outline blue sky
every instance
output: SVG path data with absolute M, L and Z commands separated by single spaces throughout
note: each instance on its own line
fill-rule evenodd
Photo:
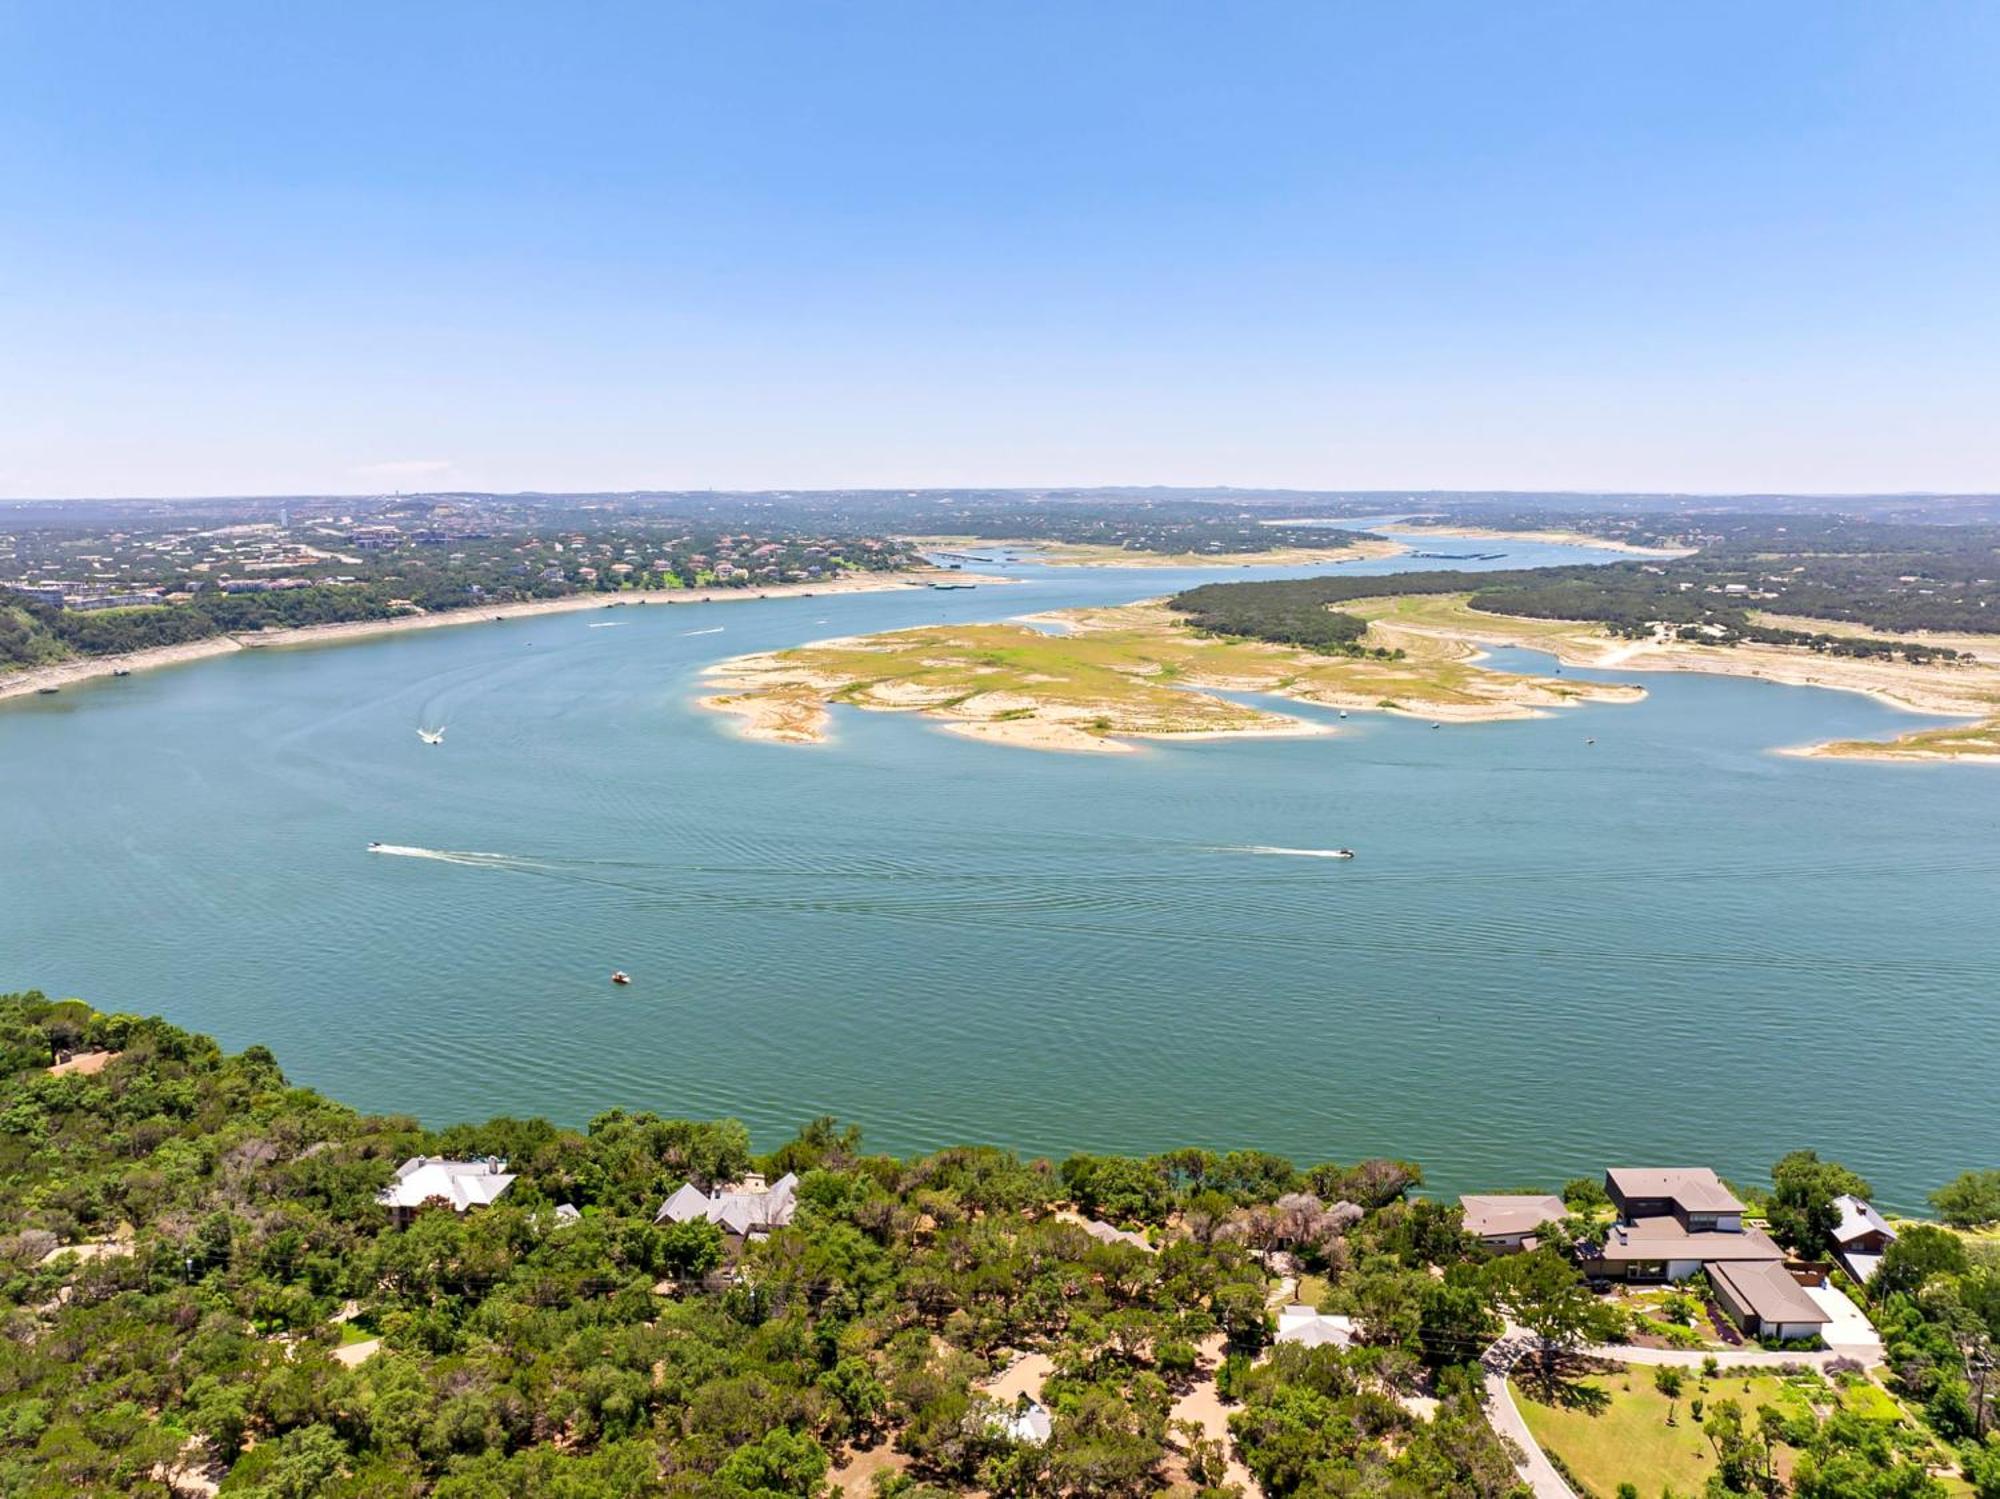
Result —
M 1234 482 L 1299 486 L 1861 490 L 2000 488 L 2000 9 L 1992 4 L 1042 3 L 229 4 L 0 3 L 0 496 L 413 489 Z

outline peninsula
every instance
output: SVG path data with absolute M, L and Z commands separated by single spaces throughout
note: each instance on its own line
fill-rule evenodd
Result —
M 1638 687 L 1485 670 L 1472 646 L 1413 635 L 1404 645 L 1331 653 L 1289 644 L 1209 635 L 1189 627 L 1183 616 L 1156 601 L 1118 607 L 1072 610 L 1003 623 L 915 628 L 736 658 L 710 668 L 703 706 L 741 717 L 745 736 L 801 745 L 826 738 L 830 704 L 919 713 L 960 735 L 1034 749 L 1130 752 L 1129 739 L 1327 734 L 1328 725 L 1219 694 L 1255 694 L 1348 711 L 1381 711 L 1458 722 L 1528 717 L 1585 701 L 1630 702 L 1644 695 Z

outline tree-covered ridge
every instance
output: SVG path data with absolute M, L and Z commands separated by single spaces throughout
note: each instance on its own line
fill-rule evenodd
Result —
M 1283 1493 L 1514 1494 L 1512 1466 L 1483 1421 L 1468 1376 L 1439 1384 L 1440 1417 L 1421 1422 L 1392 1398 L 1427 1378 L 1415 1317 L 1399 1332 L 1387 1308 L 1419 1305 L 1431 1277 L 1405 1263 L 1413 1169 L 1393 1163 L 1302 1171 L 1268 1154 L 1189 1151 L 1148 1161 L 1078 1156 L 1058 1168 L 972 1147 L 905 1162 L 861 1153 L 857 1135 L 822 1121 L 770 1156 L 755 1158 L 743 1128 L 608 1112 L 582 1132 L 516 1119 L 427 1133 L 409 1119 L 366 1117 L 290 1084 L 261 1047 L 234 1056 L 173 1026 L 25 995 L 0 999 L 0 1277 L 0 1491 L 13 1495 L 163 1493 L 172 1467 L 213 1465 L 226 1495 L 692 1495 L 739 1499 L 822 1493 L 834 1457 L 858 1447 L 894 1450 L 881 1493 L 1226 1494 L 1221 1446 L 1172 1424 L 1171 1409 L 1204 1364 L 1232 1349 L 1238 1454 Z M 1243 1358 L 1269 1339 L 1265 1244 L 1334 1242 L 1404 1288 L 1382 1302 L 1383 1345 L 1249 1369 Z M 721 1183 L 753 1167 L 801 1174 L 797 1221 L 734 1254 L 710 1225 L 656 1226 L 658 1204 L 682 1182 Z M 400 1159 L 419 1153 L 505 1156 L 520 1179 L 496 1205 L 460 1216 L 438 1207 L 395 1232 L 374 1197 Z M 1053 1434 L 1043 1447 L 1011 1440 L 978 1384 L 1022 1347 L 1047 1351 Z M 1150 1230 L 1158 1249 L 1102 1241 L 1056 1208 L 1064 1202 Z M 100 1070 L 47 1071 L 52 1058 L 75 1049 L 116 1053 Z M 1310 1395 L 1343 1415 L 1300 1434 L 1290 1414 Z M 1453 1365 L 1477 1354 L 1470 1332 L 1440 1345 Z M 347 1364 L 335 1352 L 377 1338 L 381 1351 Z
M 1725 647 L 1739 641 L 1799 646 L 1836 655 L 1900 657 L 1916 663 L 1959 660 L 1958 651 L 1918 641 L 1884 640 L 1778 627 L 1759 621 L 1759 613 L 1842 621 L 1887 631 L 2000 631 L 2000 528 L 1878 525 L 1812 517 L 1707 518 L 1713 533 L 1699 552 L 1675 559 L 1489 572 L 1432 571 L 1205 585 L 1168 601 L 1204 630 L 1341 651 L 1354 649 L 1366 625 L 1337 609 L 1341 602 L 1366 597 L 1467 592 L 1472 607 L 1497 614 L 1601 622 L 1610 632 L 1642 639 L 1663 632 L 1691 642 Z
M 742 1126 L 608 1111 L 579 1131 L 513 1118 L 428 1132 L 407 1118 L 364 1116 L 289 1083 L 263 1047 L 234 1055 L 168 1024 L 28 995 L 0 996 L 0 1494 L 25 1496 L 191 1493 L 203 1477 L 250 1499 L 434 1495 L 449 1499 L 807 1499 L 842 1474 L 845 1492 L 893 1496 L 1224 1496 L 1256 1486 L 1279 1499 L 1524 1499 L 1510 1456 L 1485 1420 L 1479 1362 L 1509 1322 L 1540 1340 L 1539 1371 L 1560 1387 L 1582 1343 L 1623 1335 L 1625 1314 L 1590 1293 L 1563 1246 L 1602 1231 L 1594 1182 L 1565 1188 L 1575 1213 L 1535 1253 L 1489 1258 L 1464 1231 L 1458 1207 L 1411 1196 L 1418 1169 L 1392 1160 L 1304 1168 L 1262 1151 L 1179 1150 L 1143 1159 L 1078 1154 L 1057 1165 L 972 1146 L 905 1161 L 864 1153 L 858 1133 L 821 1119 L 761 1157 Z M 1941 1229 L 1908 1228 L 1883 1265 L 1874 1296 L 1899 1391 L 1923 1407 L 1985 1499 L 2000 1495 L 1990 1369 L 2000 1318 L 2000 1272 Z M 1788 1423 L 1794 1485 L 1772 1479 L 1753 1442 L 1705 1431 L 1738 1484 L 1708 1494 L 1944 1499 L 1922 1467 L 1932 1439 L 1835 1414 Z M 460 1215 L 439 1204 L 398 1232 L 375 1197 L 400 1160 L 414 1154 L 505 1157 L 518 1180 L 495 1205 Z M 658 1204 L 683 1183 L 722 1184 L 753 1170 L 799 1176 L 797 1218 L 762 1241 L 729 1241 L 710 1223 L 656 1223 Z M 1752 1194 L 1775 1230 L 1808 1247 L 1828 1222 L 1832 1195 L 1866 1183 L 1801 1151 L 1774 1167 L 1772 1192 Z M 1277 1270 L 1309 1275 L 1319 1310 L 1349 1318 L 1355 1346 L 1269 1347 Z M 1022 1440 L 989 1384 L 1024 1350 L 1041 1362 L 1047 1441 Z

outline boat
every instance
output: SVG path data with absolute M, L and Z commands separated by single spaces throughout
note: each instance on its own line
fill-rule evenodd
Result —
M 1339 848 L 1331 851 L 1330 857 L 1338 859 L 1352 859 L 1356 856 L 1351 849 L 1343 848 Z
M 621 970 L 614 970 L 610 977 L 610 981 L 613 985 L 620 986 L 628 985 L 632 982 L 628 974 Z
M 130 677 L 131 673 L 130 669 L 126 668 L 116 668 L 112 674 L 116 678 Z
M 37 689 L 38 695 L 56 695 L 60 689 L 52 686 L 45 686 Z
M 380 851 L 385 846 L 379 841 L 370 841 L 368 845 L 368 851 Z
M 428 745 L 438 745 L 443 742 L 446 731 L 444 725 L 433 730 L 420 727 L 415 731 L 422 742 Z

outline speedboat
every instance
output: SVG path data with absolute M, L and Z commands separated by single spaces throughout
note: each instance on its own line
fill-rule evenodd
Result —
M 369 851 L 379 851 L 385 846 L 379 841 L 370 841 L 367 846 Z
M 441 726 L 434 730 L 419 727 L 416 732 L 421 741 L 428 745 L 439 745 L 444 741 L 445 727 Z
M 1340 848 L 1332 851 L 1330 856 L 1339 859 L 1352 859 L 1356 856 L 1351 849 L 1344 848 Z
M 614 970 L 610 977 L 611 984 L 620 986 L 629 985 L 632 981 L 627 973 L 621 970 Z

